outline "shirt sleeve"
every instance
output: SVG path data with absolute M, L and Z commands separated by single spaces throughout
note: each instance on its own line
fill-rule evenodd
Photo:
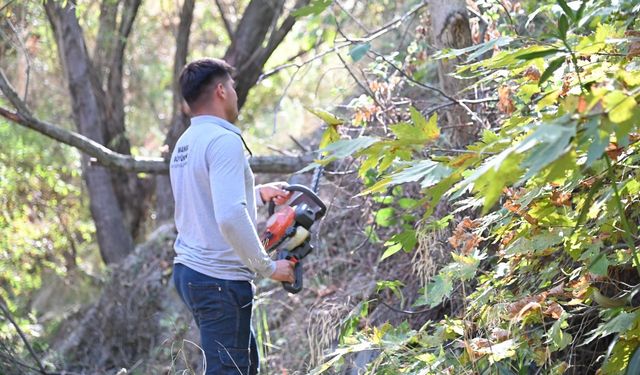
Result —
M 275 263 L 268 255 L 262 245 L 249 214 L 245 192 L 245 185 L 244 166 L 245 158 L 240 138 L 234 134 L 224 134 L 209 145 L 206 152 L 207 164 L 209 168 L 209 178 L 215 216 L 221 233 L 247 267 L 265 277 L 271 276 L 275 270 Z
M 254 189 L 254 193 L 255 201 L 257 206 L 264 206 L 265 204 L 260 193 L 260 188 L 261 190 L 262 185 L 256 185 Z

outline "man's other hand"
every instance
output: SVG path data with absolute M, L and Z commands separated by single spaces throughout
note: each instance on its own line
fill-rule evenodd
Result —
M 275 182 L 273 183 L 267 184 L 260 187 L 260 195 L 264 203 L 266 203 L 273 200 L 276 205 L 281 205 L 285 203 L 289 198 L 292 193 L 283 188 L 289 185 L 285 182 Z
M 291 283 L 295 283 L 294 271 L 294 267 L 295 263 L 291 261 L 284 259 L 275 261 L 276 267 L 274 273 L 269 277 L 276 281 L 286 282 Z

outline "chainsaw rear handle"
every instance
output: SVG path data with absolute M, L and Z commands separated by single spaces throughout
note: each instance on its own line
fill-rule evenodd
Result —
M 326 210 L 326 206 L 322 200 L 317 196 L 317 194 L 307 187 L 303 185 L 296 184 L 292 184 L 282 188 L 291 192 L 300 192 L 311 199 L 320 209 L 318 212 L 317 217 L 321 217 L 325 214 Z M 275 210 L 275 204 L 273 200 L 269 200 L 268 212 L 270 216 L 274 214 Z
M 303 269 L 301 260 L 296 260 L 294 267 L 294 275 L 295 279 L 294 283 L 282 282 L 283 288 L 290 293 L 295 294 L 301 291 L 303 287 Z M 289 260 L 298 259 L 290 255 L 292 254 L 285 250 L 278 252 L 277 259 L 279 260 L 284 259 Z

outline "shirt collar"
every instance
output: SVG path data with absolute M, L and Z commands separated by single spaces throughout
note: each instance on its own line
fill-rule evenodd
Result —
M 241 136 L 241 132 L 240 129 L 229 122 L 221 118 L 211 115 L 200 115 L 191 118 L 190 123 L 191 125 L 208 124 L 212 123 L 216 125 L 220 126 L 236 134 Z

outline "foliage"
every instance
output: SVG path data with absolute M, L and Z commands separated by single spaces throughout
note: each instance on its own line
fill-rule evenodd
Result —
M 436 206 L 445 199 L 455 210 L 453 214 L 479 217 L 459 219 L 450 239 L 451 258 L 424 287 L 414 306 L 436 307 L 453 298 L 461 298 L 464 308 L 441 320 L 429 322 L 416 331 L 405 325 L 368 328 L 343 337 L 342 345 L 313 373 L 322 373 L 337 365 L 346 354 L 364 350 L 378 350 L 382 352 L 368 368 L 370 374 L 480 373 L 521 374 L 529 371 L 560 374 L 572 366 L 576 373 L 616 374 L 638 366 L 639 318 L 635 295 L 640 288 L 640 262 L 638 229 L 640 189 L 639 169 L 640 67 L 637 17 L 640 7 L 633 0 L 612 4 L 604 1 L 558 2 L 550 3 L 529 2 L 523 6 L 538 7 L 527 14 L 526 24 L 536 23 L 538 34 L 512 26 L 499 28 L 494 38 L 461 51 L 441 51 L 436 58 L 463 57 L 458 76 L 476 79 L 476 89 L 497 92 L 500 115 L 496 125 L 484 130 L 477 141 L 458 153 L 440 152 L 441 139 L 435 114 L 429 117 L 412 107 L 407 120 L 388 126 L 387 134 L 338 140 L 323 148 L 322 164 L 338 158 L 353 157 L 361 159 L 358 172 L 366 186 L 362 194 L 384 197 L 393 186 L 420 186 L 420 193 L 408 211 L 423 218 L 416 224 L 396 226 L 397 232 L 390 234 L 382 260 L 402 248 L 411 251 L 418 231 L 428 229 Z M 393 212 L 383 207 L 376 215 L 378 225 L 388 224 Z M 600 356 L 581 358 L 581 348 L 590 346 Z M 489 14 L 495 14 L 492 2 L 479 2 Z M 419 62 L 412 69 L 416 75 L 427 63 Z M 415 43 L 411 53 L 397 58 L 403 59 L 421 48 Z M 336 126 L 330 126 L 327 132 L 336 132 Z M 493 50 L 493 57 L 481 58 Z

